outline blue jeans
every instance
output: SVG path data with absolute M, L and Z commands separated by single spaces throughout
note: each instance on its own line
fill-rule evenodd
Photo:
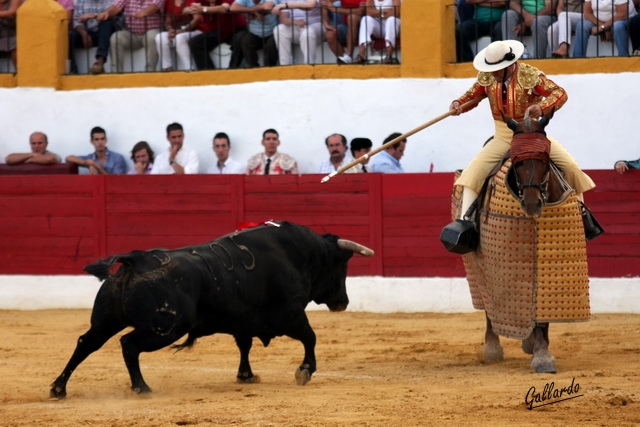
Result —
M 594 25 L 589 21 L 584 19 L 577 23 L 575 31 L 576 35 L 574 43 L 573 57 L 585 57 L 587 50 L 589 40 L 591 36 L 591 31 Z M 627 20 L 620 20 L 613 23 L 613 39 L 618 52 L 618 56 L 629 56 L 628 47 L 629 41 L 627 27 Z
M 346 41 L 348 29 L 348 25 L 343 22 L 343 16 L 345 15 L 334 13 L 336 12 L 329 11 L 329 23 L 336 28 L 337 32 L 338 42 L 343 45 L 346 45 Z
M 107 20 L 99 23 L 97 31 L 87 31 L 92 41 L 93 45 L 97 47 L 96 58 L 101 55 L 105 60 L 107 59 L 110 45 L 110 38 L 115 30 L 114 24 L 112 20 Z M 79 49 L 84 48 L 82 38 L 78 32 L 74 31 L 70 31 L 68 35 L 69 37 L 69 48 L 70 70 L 73 73 L 77 73 L 77 66 L 75 56 L 75 49 Z

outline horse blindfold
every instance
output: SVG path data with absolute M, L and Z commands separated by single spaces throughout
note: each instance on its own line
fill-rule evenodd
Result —
M 534 159 L 547 163 L 550 161 L 550 141 L 544 134 L 538 133 L 523 133 L 514 135 L 511 145 L 510 153 L 513 165 L 525 160 Z

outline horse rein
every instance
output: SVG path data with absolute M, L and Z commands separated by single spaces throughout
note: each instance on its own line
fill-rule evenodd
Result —
M 523 193 L 524 189 L 529 188 L 535 188 L 540 192 L 543 202 L 546 203 L 549 195 L 548 191 L 548 187 L 550 178 L 550 164 L 546 162 L 545 169 L 544 177 L 541 183 L 536 183 L 532 182 L 533 177 L 532 174 L 529 174 L 529 182 L 525 183 L 520 183 L 517 172 L 514 174 L 518 191 L 518 198 L 521 203 L 524 197 Z M 534 159 L 525 159 L 518 162 L 518 164 L 514 165 L 514 170 L 519 167 L 524 166 L 525 162 L 532 162 Z M 533 163 L 530 165 L 533 166 Z

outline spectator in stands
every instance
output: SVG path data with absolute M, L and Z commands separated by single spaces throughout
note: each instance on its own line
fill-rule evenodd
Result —
M 126 174 L 127 168 L 124 156 L 118 153 L 108 150 L 107 145 L 107 139 L 106 132 L 103 128 L 95 126 L 90 132 L 91 144 L 95 147 L 95 152 L 87 155 L 79 156 L 71 155 L 66 157 L 66 162 L 70 163 L 74 163 L 81 167 L 87 167 L 91 174 Z
M 218 132 L 213 139 L 213 150 L 217 158 L 216 163 L 208 168 L 207 173 L 212 174 L 245 174 L 247 169 L 245 165 L 232 159 L 229 155 L 231 148 L 231 144 L 229 136 L 223 132 Z
M 323 24 L 325 31 L 325 37 L 329 47 L 336 57 L 339 64 L 347 64 L 352 62 L 352 57 L 354 49 L 358 41 L 358 32 L 361 19 L 365 12 L 365 0 L 342 0 L 334 3 L 334 0 L 322 0 L 322 9 Z
M 16 26 L 16 14 L 18 7 L 22 4 L 22 0 L 0 0 L 0 52 L 6 52 L 10 54 L 11 60 L 15 70 L 17 71 Z
M 511 0 L 509 4 L 509 9 L 502 16 L 501 29 L 504 40 L 521 40 L 528 29 L 530 29 L 532 38 L 532 52 L 531 57 L 538 58 L 545 58 L 547 54 L 548 43 L 547 42 L 547 35 L 548 29 L 555 19 L 554 1 L 550 0 Z M 529 53 L 524 53 L 526 58 Z M 526 45 L 525 52 L 527 52 Z
M 611 40 L 612 36 L 617 50 L 618 56 L 628 56 L 628 46 L 629 40 L 627 24 L 629 19 L 634 17 L 637 13 L 634 5 L 631 0 L 585 0 L 584 6 L 583 19 L 576 26 L 575 30 L 576 34 L 573 52 L 573 57 L 585 57 L 590 36 L 600 36 L 607 40 Z
M 134 168 L 128 174 L 132 174 L 143 175 L 150 174 L 153 167 L 154 159 L 154 152 L 146 141 L 140 141 L 133 146 L 131 153 L 131 158 L 134 164 Z
M 548 40 L 548 44 L 553 58 L 565 58 L 569 56 L 572 34 L 575 29 L 577 24 L 582 18 L 582 13 L 584 0 L 559 0 L 556 9 L 557 21 L 549 27 L 547 36 Z
M 67 14 L 66 18 L 70 27 L 73 18 L 74 6 L 74 0 L 57 0 L 57 1 L 65 10 Z
M 15 153 L 7 155 L 4 162 L 8 165 L 17 165 L 30 163 L 42 165 L 57 164 L 61 162 L 60 156 L 47 150 L 48 142 L 47 136 L 42 132 L 34 132 L 29 136 L 29 141 L 31 152 L 27 153 Z
M 475 6 L 470 5 L 468 0 L 454 0 L 455 8 L 455 18 L 456 24 L 461 23 L 474 17 L 474 12 Z
M 358 137 L 351 140 L 350 149 L 353 158 L 357 159 L 364 155 L 369 153 L 372 147 L 372 143 L 371 139 Z M 360 170 L 360 171 L 364 173 L 368 172 L 367 164 L 369 160 L 369 158 L 361 163 L 357 166 Z
M 185 13 L 196 14 L 202 14 L 205 20 L 206 30 L 201 34 L 194 37 L 189 40 L 189 47 L 195 63 L 198 70 L 207 70 L 216 69 L 209 53 L 220 44 L 225 43 L 231 46 L 237 46 L 239 42 L 246 33 L 246 20 L 243 14 L 228 14 L 233 0 L 211 0 L 208 6 L 203 6 L 199 3 L 194 3 L 187 9 L 185 9 Z M 242 61 L 242 53 L 240 49 L 233 50 L 229 64 L 229 68 L 239 68 Z
M 407 139 L 403 139 L 388 147 L 373 158 L 370 167 L 371 172 L 386 173 L 405 173 L 400 163 L 400 160 L 403 156 L 407 141 Z M 383 141 L 383 145 L 401 136 L 403 134 L 395 132 L 391 134 Z
M 322 14 L 320 4 L 320 0 L 291 0 L 286 2 L 282 1 L 273 8 L 272 13 L 279 16 L 279 25 L 277 26 L 274 34 L 279 56 L 280 65 L 289 65 L 293 64 L 293 45 L 299 45 L 303 56 L 303 62 L 306 64 L 314 64 L 316 60 L 316 55 L 317 47 L 322 41 Z
M 69 48 L 70 72 L 75 75 L 78 71 L 75 56 L 75 50 L 80 48 L 89 49 L 94 46 L 97 47 L 95 54 L 95 61 L 89 68 L 89 72 L 93 74 L 100 74 L 104 73 L 104 65 L 107 59 L 110 47 L 110 40 L 115 30 L 113 18 L 102 21 L 98 21 L 97 17 L 99 13 L 107 9 L 111 4 L 113 0 L 76 0 L 74 7 L 74 18 L 72 22 L 72 31 L 69 32 Z
M 207 29 L 202 24 L 204 20 L 201 14 L 183 14 L 183 9 L 200 0 L 167 0 L 165 6 L 164 23 L 166 31 L 159 33 L 155 39 L 156 47 L 160 60 L 162 71 L 174 71 L 174 60 L 172 52 L 175 49 L 176 65 L 178 70 L 192 70 L 191 52 L 188 43 L 189 39 L 203 33 L 201 29 Z
M 297 163 L 294 158 L 286 154 L 278 152 L 278 148 L 280 144 L 279 135 L 275 129 L 268 129 L 263 132 L 262 144 L 264 148 L 264 152 L 252 156 L 248 161 L 247 175 L 277 175 L 298 174 L 298 168 Z
M 322 174 L 329 174 L 338 170 L 349 163 L 353 160 L 350 156 L 347 156 L 347 140 L 344 135 L 335 133 L 325 138 L 325 144 L 328 150 L 330 156 L 328 160 L 322 163 L 319 168 L 318 172 Z M 346 173 L 356 173 L 361 172 L 357 166 L 354 166 L 343 172 Z
M 150 72 L 156 70 L 158 55 L 155 46 L 155 38 L 162 28 L 164 21 L 162 17 L 165 1 L 161 0 L 115 0 L 106 10 L 98 14 L 97 18 L 100 22 L 108 20 L 124 11 L 125 29 L 119 30 L 112 35 L 110 40 L 111 58 L 111 71 L 115 73 L 122 73 L 124 68 L 125 52 L 144 48 L 146 60 L 145 71 Z
M 257 0 L 257 4 L 255 0 L 235 0 L 231 6 L 231 12 L 243 12 L 247 14 L 248 20 L 248 30 L 246 34 L 241 37 L 237 45 L 233 47 L 234 51 L 240 49 L 244 60 L 248 68 L 254 68 L 259 67 L 257 51 L 263 50 L 263 61 L 265 66 L 276 66 L 278 61 L 278 53 L 274 36 L 274 30 L 277 25 L 277 17 L 271 13 L 271 12 L 278 0 Z
M 198 155 L 195 151 L 184 146 L 184 135 L 183 126 L 178 123 L 170 123 L 166 129 L 167 139 L 170 145 L 168 150 L 158 155 L 154 162 L 151 174 L 197 174 L 199 171 L 199 159 Z
M 614 169 L 620 174 L 622 174 L 626 172 L 630 169 L 640 169 L 640 159 L 629 161 L 621 160 L 617 161 L 614 165 Z
M 629 26 L 629 34 L 631 41 L 632 46 L 633 56 L 640 56 L 640 13 L 632 17 L 629 21 L 628 28 Z
M 491 41 L 502 40 L 501 25 L 501 18 L 507 7 L 508 1 L 496 0 L 465 0 L 468 5 L 475 5 L 473 18 L 458 23 L 455 28 L 456 44 L 456 53 L 458 62 L 472 62 L 475 56 L 470 43 L 484 36 L 491 36 Z
M 366 7 L 366 13 L 361 21 L 359 31 L 359 42 L 358 55 L 352 63 L 363 64 L 367 62 L 367 55 L 366 50 L 369 43 L 372 43 L 372 37 L 380 38 L 384 38 L 385 42 L 385 57 L 383 61 L 386 64 L 398 64 L 397 57 L 393 55 L 397 40 L 400 35 L 400 16 L 401 0 L 367 0 Z

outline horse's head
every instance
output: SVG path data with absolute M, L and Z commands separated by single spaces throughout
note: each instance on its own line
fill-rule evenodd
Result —
M 515 172 L 518 195 L 524 213 L 530 217 L 537 218 L 542 215 L 542 210 L 548 198 L 548 191 L 550 171 L 550 142 L 546 136 L 544 129 L 548 124 L 554 113 L 553 109 L 547 116 L 541 117 L 537 120 L 529 117 L 529 109 L 526 109 L 524 121 L 519 122 L 512 118 L 502 114 L 503 119 L 514 133 L 510 151 L 513 167 Z

